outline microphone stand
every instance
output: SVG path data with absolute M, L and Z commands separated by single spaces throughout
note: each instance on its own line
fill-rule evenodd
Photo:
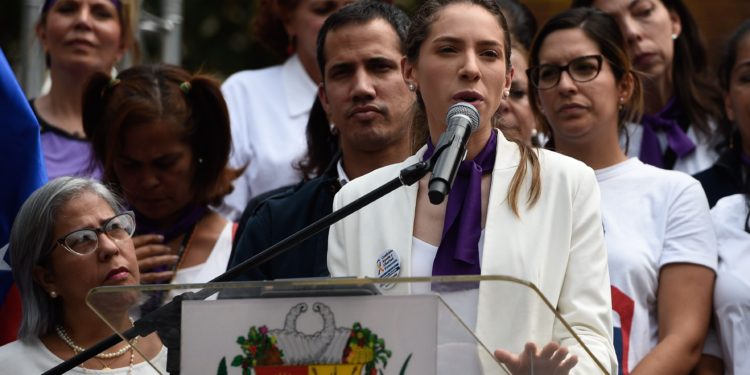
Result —
M 167 370 L 170 374 L 179 374 L 180 346 L 180 325 L 181 303 L 183 299 L 200 300 L 207 298 L 217 292 L 210 287 L 196 292 L 187 292 L 177 296 L 170 302 L 147 314 L 135 322 L 133 327 L 123 332 L 122 336 L 115 334 L 105 339 L 47 371 L 42 375 L 55 375 L 65 373 L 121 341 L 123 337 L 128 341 L 138 336 L 144 337 L 156 331 L 168 349 Z M 416 163 L 401 170 L 399 176 L 361 197 L 320 219 L 241 263 L 207 283 L 214 283 L 234 280 L 237 276 L 266 262 L 278 255 L 296 246 L 337 222 L 400 187 L 412 185 L 433 169 L 434 162 L 446 147 L 436 149 L 430 160 Z

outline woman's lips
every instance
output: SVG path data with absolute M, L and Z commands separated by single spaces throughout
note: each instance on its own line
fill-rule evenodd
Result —
M 642 66 L 646 66 L 650 65 L 653 61 L 655 59 L 656 55 L 655 53 L 641 53 L 636 55 L 633 61 L 633 65 L 637 67 Z
M 558 113 L 565 114 L 575 114 L 585 110 L 586 108 L 585 106 L 577 104 L 567 104 L 562 106 L 558 109 Z
M 107 275 L 105 279 L 105 281 L 117 281 L 127 279 L 130 275 L 130 274 L 129 270 L 125 267 L 119 267 L 110 271 Z

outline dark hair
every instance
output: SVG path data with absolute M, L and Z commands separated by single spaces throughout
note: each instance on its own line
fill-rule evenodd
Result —
M 719 121 L 723 118 L 723 97 L 708 66 L 708 61 L 705 48 L 696 22 L 682 0 L 660 0 L 667 9 L 675 12 L 679 17 L 681 24 L 681 32 L 679 36 L 674 42 L 674 59 L 672 65 L 672 81 L 674 96 L 690 122 L 700 134 L 710 136 L 712 131 L 710 124 L 711 119 Z M 572 7 L 593 6 L 594 0 L 573 0 Z M 728 136 L 728 130 L 726 126 L 722 131 Z
M 139 61 L 140 53 L 134 31 L 137 30 L 137 19 L 136 15 L 138 11 L 138 2 L 133 0 L 120 0 L 120 7 L 114 6 L 117 10 L 117 17 L 119 21 L 121 29 L 121 41 L 126 51 L 130 51 L 134 62 Z M 37 29 L 45 26 L 48 17 L 49 11 L 55 4 L 49 1 L 49 4 L 45 3 L 43 7 L 36 25 Z M 46 54 L 45 59 L 48 68 L 51 60 L 49 54 Z
M 537 29 L 537 22 L 535 16 L 527 6 L 517 0 L 495 0 L 502 11 L 508 22 L 511 32 L 513 40 L 514 39 L 523 46 L 525 50 L 529 49 Z
M 414 16 L 408 33 L 406 47 L 406 57 L 413 65 L 418 62 L 420 49 L 429 34 L 431 25 L 436 21 L 438 13 L 448 5 L 457 4 L 473 4 L 483 8 L 495 17 L 503 32 L 504 57 L 506 62 L 506 69 L 510 70 L 511 36 L 506 18 L 494 0 L 427 0 L 419 8 Z M 512 179 L 508 192 L 507 199 L 514 213 L 518 216 L 518 197 L 530 164 L 532 176 L 527 204 L 532 207 L 538 200 L 541 194 L 540 166 L 538 158 L 534 149 L 519 140 L 512 140 L 519 148 L 521 160 Z M 417 99 L 413 108 L 414 116 L 412 128 L 412 144 L 413 148 L 421 147 L 427 138 L 429 130 L 427 124 L 424 101 L 417 90 Z
M 216 79 L 202 75 L 192 75 L 177 66 L 159 64 L 138 66 L 123 70 L 115 80 L 105 74 L 97 73 L 90 80 L 84 92 L 83 109 L 83 128 L 91 142 L 95 156 L 103 165 L 105 182 L 119 183 L 113 168 L 113 162 L 122 149 L 123 132 L 134 125 L 159 123 L 184 129 L 183 139 L 191 148 L 196 169 L 192 186 L 197 204 L 219 204 L 222 198 L 232 191 L 232 181 L 240 175 L 242 170 L 228 168 L 227 164 L 231 146 L 231 136 L 227 109 Z
M 627 103 L 623 103 L 623 107 L 618 116 L 618 129 L 624 129 L 625 122 L 633 122 L 638 121 L 643 111 L 643 90 L 640 80 L 633 70 L 631 63 L 625 49 L 626 41 L 614 18 L 594 8 L 586 7 L 568 9 L 554 16 L 542 26 L 532 45 L 529 55 L 529 71 L 539 65 L 539 53 L 544 40 L 555 31 L 579 28 L 591 40 L 596 44 L 604 59 L 610 66 L 617 82 L 621 81 L 626 75 L 632 75 L 634 84 L 633 94 Z M 554 145 L 551 128 L 546 118 L 541 112 L 538 103 L 539 99 L 538 90 L 533 88 L 529 92 L 529 101 L 538 123 L 543 125 L 545 132 L 551 135 L 549 147 L 553 149 Z M 529 76 L 529 82 L 533 79 Z
M 740 42 L 750 33 L 750 20 L 746 20 L 735 30 L 727 41 L 722 51 L 721 58 L 718 68 L 718 75 L 720 86 L 723 91 L 728 92 L 730 88 L 732 71 L 737 61 L 737 54 Z
M 743 39 L 750 35 L 750 20 L 746 20 L 731 35 L 724 46 L 718 68 L 718 77 L 721 88 L 726 94 L 731 88 L 731 80 L 732 72 L 737 62 L 737 57 L 739 46 Z M 742 191 L 745 195 L 747 208 L 750 209 L 750 177 L 750 166 L 741 162 L 742 174 Z M 726 151 L 735 154 L 734 158 L 739 158 L 742 151 L 742 135 L 737 127 L 731 134 L 730 149 Z M 725 118 L 726 124 L 732 124 L 729 119 Z
M 337 135 L 331 132 L 330 124 L 325 111 L 318 96 L 316 96 L 306 127 L 306 136 L 308 149 L 306 157 L 298 163 L 297 169 L 301 171 L 304 179 L 310 179 L 322 174 L 331 163 L 339 149 L 339 141 Z
M 321 72 L 321 76 L 325 79 L 325 66 L 326 62 L 325 51 L 325 43 L 328 33 L 337 29 L 353 24 L 361 25 L 377 19 L 381 19 L 389 23 L 398 36 L 402 54 L 405 49 L 405 42 L 410 24 L 409 17 L 402 11 L 393 5 L 374 0 L 363 0 L 365 1 L 356 2 L 343 7 L 328 17 L 318 33 L 316 50 L 318 66 Z
M 276 54 L 281 58 L 286 58 L 289 54 L 290 37 L 287 33 L 283 22 L 282 15 L 293 13 L 295 9 L 299 6 L 301 0 L 259 0 L 255 12 L 255 16 L 251 22 L 250 29 L 252 34 L 257 41 Z

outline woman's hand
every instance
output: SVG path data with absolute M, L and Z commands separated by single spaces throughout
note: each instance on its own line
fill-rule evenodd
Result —
M 494 354 L 497 359 L 504 364 L 511 373 L 515 375 L 528 375 L 532 374 L 543 375 L 566 375 L 577 364 L 578 360 L 577 356 L 569 354 L 567 349 L 554 342 L 549 342 L 541 351 L 537 351 L 537 346 L 533 343 L 527 343 L 523 352 L 519 355 L 515 355 L 507 351 L 501 349 L 497 349 Z
M 163 244 L 163 236 L 153 234 L 133 236 L 133 239 L 142 283 L 154 283 L 170 281 L 175 274 L 171 270 L 179 258 L 177 255 L 172 255 L 169 247 Z

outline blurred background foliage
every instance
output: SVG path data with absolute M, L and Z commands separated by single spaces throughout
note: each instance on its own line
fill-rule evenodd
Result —
M 258 2 L 253 0 L 184 0 L 182 50 L 182 65 L 191 70 L 199 70 L 224 78 L 239 70 L 265 67 L 283 61 L 283 57 L 277 56 L 260 45 L 250 34 L 249 24 Z M 713 59 L 724 40 L 741 21 L 750 17 L 750 0 L 685 0 L 696 18 L 706 39 L 709 50 Z M 27 48 L 38 48 L 38 42 L 31 46 L 21 46 L 22 11 L 25 4 L 23 0 L 3 0 L 3 9 L 0 13 L 0 45 L 14 68 L 18 71 L 23 51 Z M 571 0 L 522 0 L 536 15 L 540 25 L 553 14 L 569 6 Z M 159 38 L 154 34 L 145 34 L 141 44 L 145 54 L 141 62 L 159 62 Z M 143 0 L 143 8 L 152 14 L 160 15 L 161 0 Z M 411 14 L 420 0 L 395 0 L 396 4 Z

